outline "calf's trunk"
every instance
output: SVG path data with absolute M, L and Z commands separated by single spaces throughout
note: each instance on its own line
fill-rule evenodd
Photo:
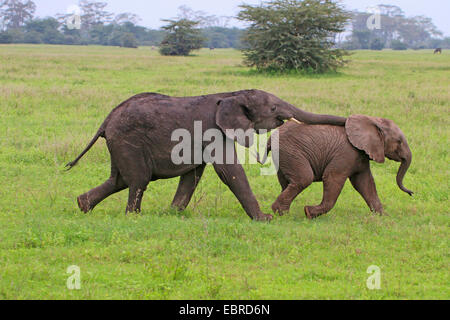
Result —
M 402 159 L 401 164 L 398 171 L 397 178 L 397 184 L 400 189 L 411 196 L 413 195 L 413 192 L 409 190 L 403 186 L 403 180 L 405 175 L 411 164 L 412 159 L 412 155 L 409 151 L 409 155 L 404 159 Z

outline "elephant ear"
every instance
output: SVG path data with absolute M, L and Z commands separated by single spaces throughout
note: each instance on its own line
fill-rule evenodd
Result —
M 219 101 L 216 116 L 216 123 L 222 131 L 229 139 L 233 140 L 246 147 L 250 147 L 254 142 L 254 134 L 246 134 L 247 130 L 254 128 L 254 124 L 249 118 L 249 110 L 245 98 L 241 96 L 236 96 L 234 97 L 230 97 Z
M 376 118 L 360 115 L 353 115 L 346 120 L 346 133 L 351 144 L 356 148 L 363 151 L 373 160 L 379 163 L 385 163 L 384 142 L 384 137 L 381 129 L 378 125 Z

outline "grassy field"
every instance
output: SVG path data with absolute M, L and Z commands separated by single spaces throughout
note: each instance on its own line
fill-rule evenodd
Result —
M 351 58 L 352 62 L 338 74 L 312 76 L 256 74 L 241 66 L 240 52 L 231 50 L 204 50 L 192 57 L 163 57 L 148 48 L 134 50 L 125 48 L 15 45 L 0 48 L 0 299 L 425 299 L 449 299 L 449 160 L 450 52 L 433 56 L 432 51 L 380 52 L 357 52 Z M 150 91 L 179 96 L 197 95 L 251 88 L 266 90 L 308 111 L 346 116 L 359 113 L 393 119 L 406 134 L 414 156 L 412 166 L 405 179 L 405 186 L 416 192 L 412 199 L 396 187 L 395 179 L 399 163 L 372 164 L 380 197 L 389 216 L 374 216 L 348 182 L 333 212 L 314 221 L 305 219 L 303 205 L 320 203 L 323 185 L 315 184 L 296 199 L 289 215 L 275 218 L 271 224 L 250 221 L 236 199 L 209 166 L 187 212 L 175 213 L 169 209 L 178 179 L 152 182 L 144 198 L 142 215 L 124 215 L 128 192 L 122 192 L 107 199 L 88 215 L 80 213 L 76 204 L 76 197 L 103 182 L 109 176 L 109 156 L 103 139 L 70 173 L 63 171 L 65 163 L 72 160 L 85 147 L 111 109 L 133 94 Z M 250 184 L 266 214 L 280 191 L 276 176 L 259 176 L 259 165 L 245 165 Z M 81 290 L 67 290 L 67 270 L 73 264 L 81 269 Z M 370 265 L 381 268 L 381 290 L 369 290 L 366 285 Z

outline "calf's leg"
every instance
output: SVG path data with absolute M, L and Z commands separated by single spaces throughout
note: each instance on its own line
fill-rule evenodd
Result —
M 310 219 L 318 218 L 317 217 L 330 211 L 334 206 L 341 192 L 347 178 L 347 176 L 340 175 L 337 173 L 325 173 L 323 180 L 323 198 L 321 204 L 317 206 L 307 206 L 304 208 L 306 216 Z
M 282 185 L 283 191 L 272 206 L 273 213 L 277 213 L 281 216 L 288 212 L 289 212 L 291 204 L 296 197 L 314 181 L 314 176 L 313 171 L 309 163 L 306 159 L 292 159 L 289 165 L 289 169 L 283 171 L 283 173 L 279 172 L 279 178 Z
M 368 169 L 364 171 L 354 175 L 350 179 L 350 180 L 355 189 L 359 192 L 366 202 L 369 207 L 371 211 L 381 214 L 383 214 L 383 207 L 377 193 L 375 182 L 372 174 L 369 167 Z

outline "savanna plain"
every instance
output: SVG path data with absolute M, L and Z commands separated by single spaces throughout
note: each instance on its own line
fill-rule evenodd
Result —
M 0 299 L 450 299 L 449 272 L 449 161 L 450 51 L 435 56 L 431 51 L 353 51 L 348 65 L 337 73 L 323 75 L 293 74 L 261 74 L 242 66 L 241 52 L 233 50 L 202 50 L 189 57 L 163 57 L 149 48 L 132 49 L 100 47 L 7 45 L 0 48 Z M 177 96 L 198 95 L 253 88 L 265 90 L 307 111 L 339 115 L 364 114 L 393 119 L 406 135 L 413 153 L 413 163 L 403 182 L 416 193 L 412 198 L 400 191 L 394 182 L 399 163 L 372 164 L 379 194 L 387 214 L 381 217 L 371 213 L 358 193 L 347 183 L 334 209 L 328 214 L 313 221 L 306 220 L 302 207 L 319 203 L 322 196 L 322 184 L 314 184 L 295 200 L 290 213 L 269 223 L 251 222 L 236 199 L 209 165 L 187 211 L 179 213 L 169 208 L 179 179 L 151 182 L 145 195 L 141 215 L 125 215 L 127 191 L 109 197 L 86 216 L 77 209 L 76 197 L 103 182 L 109 175 L 109 154 L 102 139 L 71 172 L 64 171 L 64 166 L 82 151 L 112 108 L 136 93 L 155 92 Z M 246 164 L 245 169 L 252 188 L 264 212 L 268 213 L 280 190 L 276 176 L 260 176 L 260 165 Z M 81 273 L 81 290 L 69 290 L 67 267 L 77 265 Z M 381 283 L 379 290 L 368 290 L 368 266 L 379 266 Z

